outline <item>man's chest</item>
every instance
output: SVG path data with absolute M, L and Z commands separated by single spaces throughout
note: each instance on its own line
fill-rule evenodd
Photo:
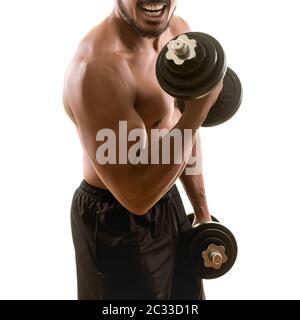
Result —
M 156 60 L 154 57 L 151 62 L 149 58 L 147 62 L 139 61 L 131 65 L 131 68 L 135 83 L 136 89 L 135 109 L 141 117 L 148 128 L 160 125 L 162 127 L 169 127 L 169 123 L 174 121 L 174 114 L 177 112 L 174 109 L 174 99 L 162 90 L 157 81 L 155 71 L 155 64 Z

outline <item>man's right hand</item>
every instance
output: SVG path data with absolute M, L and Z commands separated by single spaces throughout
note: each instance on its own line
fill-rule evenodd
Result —
M 184 112 L 192 117 L 196 117 L 200 119 L 200 123 L 202 124 L 205 120 L 210 110 L 215 104 L 223 88 L 223 81 L 221 81 L 211 92 L 204 97 L 200 99 L 196 100 L 185 100 L 185 108 Z

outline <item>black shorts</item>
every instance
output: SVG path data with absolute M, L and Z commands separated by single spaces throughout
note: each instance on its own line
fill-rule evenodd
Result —
M 175 300 L 179 299 L 194 300 L 204 300 L 204 294 L 201 280 L 192 276 L 189 271 L 181 267 L 177 257 L 177 240 L 179 235 L 190 227 L 179 193 L 175 185 L 160 201 L 143 216 L 134 215 L 121 205 L 108 190 L 96 188 L 83 181 L 74 194 L 71 211 L 72 234 L 75 248 L 78 288 L 78 299 L 115 300 L 124 299 Z

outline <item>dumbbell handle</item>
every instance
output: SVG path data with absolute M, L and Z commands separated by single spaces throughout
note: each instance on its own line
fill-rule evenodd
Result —
M 222 254 L 218 251 L 214 251 L 209 254 L 209 258 L 212 264 L 216 265 L 217 266 L 222 265 L 223 263 L 223 258 Z
M 189 47 L 186 41 L 180 40 L 180 39 L 174 42 L 176 43 L 173 45 L 173 49 L 176 56 L 180 58 L 180 57 L 184 58 L 188 55 L 189 51 Z
M 204 263 L 205 267 L 210 268 L 212 268 L 216 270 L 219 270 L 222 266 L 224 264 L 228 261 L 228 257 L 225 251 L 225 247 L 223 246 L 218 246 L 214 244 L 210 244 L 206 250 L 202 252 L 202 258 L 204 259 Z
M 212 223 L 219 223 L 219 222 L 215 217 L 211 215 L 211 220 L 205 222 L 199 223 L 198 223 L 192 226 L 193 228 L 197 228 L 199 226 L 203 224 Z M 191 225 L 192 225 L 194 218 L 195 214 L 194 216 L 194 213 L 190 213 L 189 215 L 188 213 L 188 220 L 189 220 Z
M 177 65 L 181 66 L 180 65 L 184 64 L 185 61 L 190 60 L 195 58 L 196 56 L 195 48 L 197 47 L 197 42 L 193 39 L 189 39 L 187 35 L 181 35 L 176 39 L 171 41 L 167 44 L 168 50 L 166 53 L 166 59 L 170 61 L 172 61 Z

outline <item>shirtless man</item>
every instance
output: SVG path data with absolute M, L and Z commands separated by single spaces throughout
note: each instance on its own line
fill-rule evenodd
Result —
M 177 4 L 177 0 L 115 0 L 114 10 L 105 20 L 90 31 L 81 42 L 66 72 L 64 91 L 64 105 L 67 113 L 76 126 L 84 151 L 84 179 L 74 194 L 71 211 L 72 231 L 75 248 L 79 299 L 204 299 L 202 280 L 193 278 L 189 271 L 181 269 L 176 258 L 176 240 L 180 233 L 190 228 L 175 182 L 180 178 L 193 206 L 195 214 L 194 223 L 202 223 L 210 218 L 205 196 L 202 174 L 186 175 L 185 171 L 189 157 L 195 151 L 197 131 L 205 119 L 210 109 L 214 105 L 222 88 L 221 83 L 206 97 L 196 101 L 187 100 L 184 113 L 180 113 L 175 100 L 160 88 L 155 75 L 155 65 L 159 52 L 168 41 L 180 34 L 191 31 L 184 19 L 173 15 Z M 148 135 L 153 128 L 168 129 L 171 134 L 174 129 L 180 130 L 191 129 L 193 134 L 184 149 L 184 160 L 180 165 L 174 161 L 169 164 L 100 164 L 97 160 L 97 150 L 101 144 L 96 138 L 98 131 L 104 128 L 112 129 L 118 135 L 120 121 L 127 121 L 128 132 L 137 128 L 143 129 Z M 158 150 L 161 150 L 163 140 L 169 137 L 165 135 L 158 143 Z M 128 142 L 128 151 L 133 142 Z M 155 147 L 149 143 L 149 150 Z

